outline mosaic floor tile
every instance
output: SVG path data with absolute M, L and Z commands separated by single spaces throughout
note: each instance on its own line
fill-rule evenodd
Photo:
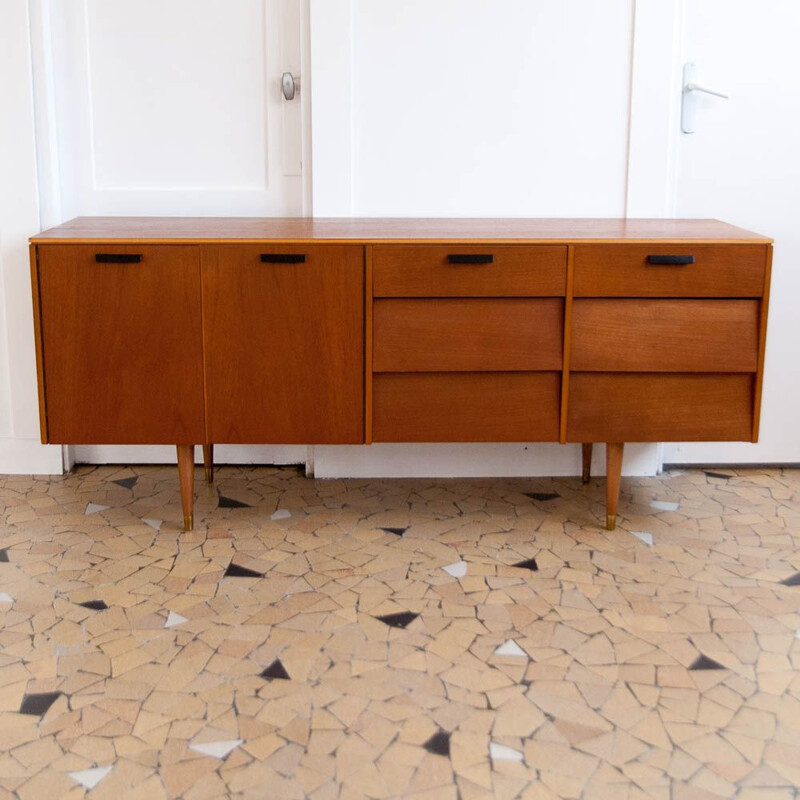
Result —
M 443 570 L 453 577 L 457 578 L 461 578 L 466 576 L 468 568 L 467 562 L 460 561 L 455 563 L 442 567 Z
M 88 790 L 94 789 L 112 770 L 113 766 L 106 766 L 87 769 L 68 773 L 68 776 Z
M 44 715 L 57 699 L 61 696 L 62 692 L 57 691 L 53 692 L 35 693 L 25 695 L 19 708 L 19 713 L 39 716 Z
M 435 733 L 426 741 L 423 744 L 424 749 L 433 754 L 444 756 L 449 756 L 451 751 L 451 743 L 450 745 L 451 734 L 445 731 L 440 730 Z
M 88 601 L 77 603 L 82 607 L 92 610 L 96 610 L 99 611 L 108 609 L 108 605 L 102 600 L 90 600 Z
M 208 742 L 200 744 L 190 744 L 188 749 L 220 759 L 223 759 L 244 742 L 240 739 L 233 740 L 229 740 L 213 742 Z
M 289 674 L 281 661 L 276 659 L 276 660 L 261 672 L 260 676 L 269 680 L 280 679 L 285 680 L 289 680 L 291 679 Z
M 81 467 L 64 477 L 0 476 L 0 712 L 0 800 L 96 797 L 248 800 L 264 796 L 342 800 L 388 797 L 464 800 L 488 798 L 608 798 L 792 797 L 800 778 L 800 593 L 791 578 L 800 572 L 800 470 L 781 469 L 705 471 L 676 469 L 654 478 L 623 478 L 618 530 L 604 530 L 604 481 L 582 485 L 578 478 L 483 480 L 312 480 L 296 468 L 220 467 L 215 487 L 196 486 L 195 530 L 184 534 L 175 466 Z M 69 775 L 112 768 L 91 792 Z M 220 508 L 220 496 L 243 505 Z M 86 516 L 90 504 L 106 508 Z

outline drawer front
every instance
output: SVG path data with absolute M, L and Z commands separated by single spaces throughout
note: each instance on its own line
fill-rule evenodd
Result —
M 199 247 L 191 246 L 120 245 L 99 243 L 91 245 L 39 245 L 39 292 L 48 442 L 71 444 L 171 444 L 204 441 L 204 426 Z
M 742 374 L 637 374 L 615 373 L 572 373 L 570 380 L 567 440 L 571 442 L 614 441 L 623 442 L 646 441 L 750 441 L 752 436 L 754 376 Z
M 559 438 L 560 372 L 521 373 L 387 373 L 374 375 L 373 400 L 373 442 L 452 442 L 555 441 Z
M 373 247 L 373 292 L 375 297 L 437 297 L 564 296 L 566 288 L 567 247 L 563 246 L 470 246 L 453 244 L 449 245 L 381 245 Z M 484 263 L 470 263 L 475 258 L 482 259 Z
M 498 371 L 557 370 L 562 369 L 563 318 L 563 300 L 559 298 L 526 299 L 508 298 L 504 299 L 384 299 L 375 301 L 373 311 L 373 372 Z
M 759 300 L 575 299 L 573 306 L 571 369 L 589 371 L 690 372 L 755 372 L 757 367 L 759 310 Z
M 768 247 L 760 245 L 580 245 L 575 247 L 574 276 L 574 296 L 606 296 L 629 297 L 641 296 L 660 297 L 760 297 L 763 292 Z M 689 264 L 655 264 L 648 261 L 651 256 L 657 259 L 672 256 L 695 259 Z

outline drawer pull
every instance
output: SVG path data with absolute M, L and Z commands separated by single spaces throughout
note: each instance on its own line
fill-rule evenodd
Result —
M 292 254 L 270 253 L 262 253 L 259 260 L 263 263 L 282 263 L 289 264 L 304 263 L 306 260 L 306 254 Z
M 447 257 L 449 264 L 489 264 L 493 263 L 493 255 L 489 254 L 449 254 Z
M 140 263 L 142 260 L 142 254 L 106 253 L 95 253 L 95 259 L 96 263 Z
M 665 265 L 680 266 L 692 264 L 694 263 L 694 255 L 647 255 L 647 263 L 655 265 Z

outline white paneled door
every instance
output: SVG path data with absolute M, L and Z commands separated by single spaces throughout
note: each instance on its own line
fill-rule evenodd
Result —
M 800 360 L 797 356 L 797 310 L 800 303 L 800 157 L 797 144 L 800 137 L 800 94 L 796 86 L 800 70 L 800 50 L 796 42 L 800 24 L 800 5 L 794 0 L 764 0 L 756 4 L 743 0 L 685 0 L 683 63 L 694 62 L 696 82 L 730 95 L 728 100 L 702 93 L 693 98 L 693 134 L 678 134 L 676 217 L 717 217 L 775 238 L 760 439 L 759 444 L 731 443 L 665 445 L 664 459 L 668 463 L 800 462 L 800 417 L 797 398 L 800 393 Z
M 79 215 L 296 216 L 311 213 L 304 173 L 308 140 L 307 12 L 304 0 L 39 0 L 32 16 L 34 44 L 40 43 L 34 63 L 37 91 L 40 177 L 44 227 Z M 174 460 L 174 448 L 136 448 L 76 447 L 77 461 L 143 461 Z M 217 449 L 219 460 L 259 461 L 305 461 L 306 448 Z M 280 91 L 283 71 L 301 77 L 301 91 L 288 101 Z

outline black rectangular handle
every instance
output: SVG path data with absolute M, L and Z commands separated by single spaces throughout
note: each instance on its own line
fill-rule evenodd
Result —
M 306 254 L 276 253 L 262 253 L 260 256 L 260 261 L 264 263 L 290 263 L 288 264 L 303 263 L 306 261 Z
M 680 266 L 692 264 L 694 263 L 694 255 L 647 255 L 647 263 L 655 265 L 667 265 Z
M 96 263 L 140 263 L 142 260 L 142 254 L 111 253 L 95 253 L 95 259 Z
M 493 254 L 449 254 L 447 257 L 449 264 L 489 264 L 493 263 Z

